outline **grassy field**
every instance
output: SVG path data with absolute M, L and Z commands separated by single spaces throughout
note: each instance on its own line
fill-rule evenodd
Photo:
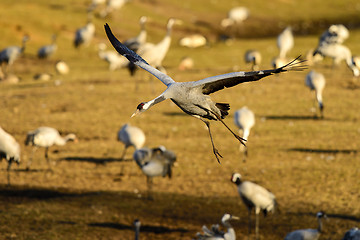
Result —
M 0 4 L 2 10 L 0 49 L 12 45 L 19 45 L 24 34 L 30 34 L 30 39 L 24 55 L 9 70 L 23 79 L 17 85 L 0 84 L 0 125 L 18 140 L 22 148 L 22 163 L 11 170 L 11 186 L 7 186 L 6 163 L 2 161 L 0 181 L 0 239 L 134 239 L 132 221 L 137 218 L 142 222 L 141 239 L 192 239 L 202 226 L 217 223 L 225 212 L 239 216 L 241 220 L 232 222 L 239 240 L 247 237 L 247 211 L 230 179 L 232 172 L 239 172 L 248 180 L 254 181 L 269 189 L 276 195 L 281 211 L 260 220 L 261 239 L 283 239 L 288 231 L 303 228 L 317 228 L 315 213 L 322 209 L 328 216 L 321 239 L 340 239 L 346 230 L 360 224 L 360 162 L 359 154 L 360 132 L 360 84 L 344 63 L 334 68 L 328 59 L 302 72 L 292 72 L 266 78 L 258 82 L 248 83 L 212 94 L 214 100 L 231 103 L 231 110 L 226 122 L 234 129 L 233 112 L 245 105 L 256 113 L 256 123 L 249 137 L 249 159 L 244 164 L 237 140 L 218 122 L 212 122 L 214 141 L 224 158 L 219 165 L 212 153 L 207 131 L 203 123 L 182 113 L 171 101 L 165 101 L 136 118 L 130 118 L 138 103 L 152 99 L 165 89 L 160 81 L 149 78 L 149 74 L 141 70 L 132 78 L 126 69 L 109 72 L 107 64 L 97 57 L 97 43 L 103 42 L 110 46 L 103 30 L 103 23 L 108 22 L 121 41 L 135 35 L 139 32 L 138 20 L 141 15 L 148 15 L 152 20 L 147 25 L 150 43 L 162 40 L 167 19 L 174 16 L 184 21 L 183 25 L 174 27 L 172 46 L 164 62 L 169 75 L 177 81 L 189 81 L 238 70 L 250 70 L 251 66 L 243 61 L 244 52 L 253 47 L 263 54 L 262 70 L 270 68 L 271 59 L 277 55 L 276 36 L 288 24 L 294 26 L 295 46 L 290 53 L 291 58 L 303 54 L 317 45 L 319 35 L 332 23 L 343 23 L 350 28 L 350 36 L 345 43 L 355 54 L 360 55 L 360 4 L 354 0 L 325 2 L 321 0 L 305 1 L 280 0 L 264 1 L 177 0 L 133 0 L 106 19 L 94 18 L 96 37 L 88 48 L 74 49 L 72 43 L 75 30 L 86 23 L 86 10 L 90 1 L 2 0 Z M 125 161 L 118 160 L 124 147 L 116 138 L 116 132 L 126 122 L 142 128 L 147 136 L 146 145 L 152 147 L 163 145 L 175 152 L 178 156 L 172 179 L 154 178 L 154 201 L 146 198 L 146 179 L 131 158 L 133 149 L 129 150 Z M 32 150 L 24 145 L 26 133 L 40 126 L 53 126 L 63 134 L 75 132 L 80 142 L 50 149 L 50 157 L 54 165 L 50 173 L 42 149 L 37 151 L 30 171 L 24 171 Z M 239 4 L 250 7 L 251 15 L 240 28 L 230 33 L 239 37 L 227 44 L 216 40 L 223 32 L 218 25 L 229 9 Z M 327 82 L 324 92 L 325 120 L 314 118 L 314 94 L 304 84 L 305 76 L 312 68 L 324 74 Z M 209 47 L 189 49 L 178 46 L 179 38 L 195 31 L 206 35 L 210 42 Z M 58 52 L 48 60 L 37 60 L 36 53 L 38 47 L 49 43 L 53 33 L 58 33 Z M 70 65 L 70 73 L 65 76 L 55 74 L 54 63 L 62 58 Z M 191 56 L 195 62 L 194 70 L 178 71 L 178 64 L 183 56 Z M 49 81 L 34 81 L 33 75 L 44 72 L 52 73 L 54 77 Z M 135 81 L 140 85 L 135 92 Z

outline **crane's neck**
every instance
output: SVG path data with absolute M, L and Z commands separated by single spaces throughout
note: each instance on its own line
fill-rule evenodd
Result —
M 321 233 L 322 233 L 323 229 L 323 226 L 321 218 L 319 216 L 318 221 L 318 232 Z
M 232 226 L 228 221 L 225 221 L 221 223 L 228 229 L 226 230 L 228 230 L 226 234 L 227 234 L 229 238 L 227 239 L 236 240 L 236 234 Z

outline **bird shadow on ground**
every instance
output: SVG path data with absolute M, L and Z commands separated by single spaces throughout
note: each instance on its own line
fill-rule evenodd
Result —
M 58 160 L 59 162 L 64 161 L 71 161 L 86 162 L 93 163 L 97 165 L 106 165 L 107 163 L 116 162 L 128 162 L 132 161 L 132 159 L 128 159 L 110 158 L 104 158 L 86 157 L 65 157 L 67 158 L 62 158 Z
M 157 234 L 161 234 L 175 232 L 180 232 L 184 233 L 189 231 L 189 230 L 182 228 L 171 228 L 160 226 L 141 225 L 141 232 L 149 232 Z M 97 227 L 112 228 L 120 230 L 131 230 L 135 228 L 131 225 L 128 225 L 110 222 L 103 222 L 101 223 L 89 223 L 88 226 L 93 227 Z
M 330 154 L 357 154 L 358 152 L 358 150 L 352 149 L 323 149 L 305 148 L 291 148 L 287 150 L 290 151 L 292 151 L 303 152 L 319 154 L 323 153 Z
M 282 115 L 277 115 L 279 116 L 273 115 L 269 115 L 271 116 L 264 116 L 262 117 L 268 120 L 331 120 L 328 118 L 323 118 L 323 119 L 319 117 L 315 116 L 307 116 L 309 115 L 304 116 L 300 116 Z

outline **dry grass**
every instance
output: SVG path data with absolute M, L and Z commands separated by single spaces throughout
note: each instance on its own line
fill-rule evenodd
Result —
M 0 85 L 0 125 L 20 142 L 22 147 L 22 164 L 11 172 L 11 187 L 7 187 L 6 165 L 3 161 L 0 191 L 0 232 L 3 239 L 133 239 L 132 221 L 138 217 L 144 226 L 140 239 L 191 239 L 203 224 L 217 223 L 225 211 L 241 217 L 234 225 L 239 239 L 245 238 L 247 231 L 247 211 L 240 201 L 235 187 L 229 180 L 232 173 L 239 170 L 246 179 L 255 181 L 268 188 L 277 196 L 282 211 L 261 221 L 261 239 L 282 239 L 288 231 L 301 228 L 316 227 L 315 212 L 325 210 L 329 216 L 322 239 L 340 239 L 347 228 L 359 225 L 360 215 L 359 144 L 360 122 L 359 79 L 353 85 L 351 73 L 344 64 L 335 69 L 331 68 L 331 61 L 312 67 L 325 75 L 327 83 L 324 93 L 325 120 L 314 119 L 311 110 L 315 96 L 304 86 L 304 78 L 308 71 L 288 73 L 266 78 L 259 82 L 245 84 L 213 94 L 212 99 L 232 104 L 231 114 L 226 120 L 233 128 L 232 119 L 234 110 L 246 105 L 256 113 L 256 122 L 249 139 L 249 160 L 243 164 L 237 142 L 220 123 L 211 123 L 216 144 L 224 157 L 220 166 L 212 154 L 206 129 L 202 122 L 185 115 L 169 101 L 161 103 L 137 118 L 129 118 L 139 102 L 152 99 L 165 88 L 157 79 L 150 82 L 148 73 L 139 70 L 135 78 L 131 78 L 126 70 L 108 72 L 106 64 L 97 58 L 96 42 L 108 42 L 101 27 L 107 21 L 122 40 L 137 34 L 139 16 L 145 14 L 153 18 L 148 27 L 151 41 L 155 42 L 161 39 L 167 17 L 174 16 L 183 19 L 185 25 L 175 27 L 173 44 L 165 62 L 169 74 L 177 81 L 197 80 L 209 76 L 229 72 L 235 69 L 249 70 L 251 66 L 244 64 L 243 55 L 248 48 L 258 48 L 264 55 L 263 68 L 269 68 L 272 57 L 278 53 L 275 38 L 245 38 L 234 41 L 231 46 L 215 42 L 217 24 L 230 6 L 234 6 L 236 2 L 223 5 L 223 1 L 175 1 L 133 1 L 108 19 L 94 19 L 98 30 L 93 45 L 76 51 L 71 47 L 74 30 L 86 21 L 86 1 L 62 3 L 43 1 L 7 1 L 1 3 L 3 9 L 8 8 L 0 21 L 3 36 L 0 41 L 0 47 L 19 44 L 24 33 L 31 35 L 26 54 L 14 64 L 12 71 L 23 78 L 18 85 Z M 269 36 L 275 36 L 286 23 L 300 24 L 304 19 L 310 22 L 347 22 L 351 27 L 359 26 L 359 16 L 348 23 L 344 13 L 353 16 L 359 12 L 357 1 L 336 1 L 328 6 L 309 8 L 305 16 L 303 9 L 312 3 L 318 6 L 324 1 L 291 1 L 279 0 L 270 5 L 257 1 L 248 1 L 253 16 L 248 23 L 259 33 L 264 22 Z M 128 161 L 118 161 L 123 147 L 116 139 L 116 132 L 126 121 L 141 128 L 146 132 L 148 147 L 164 145 L 178 154 L 173 179 L 155 179 L 155 201 L 145 199 L 146 190 L 145 178 L 131 160 L 131 150 L 127 156 Z M 41 125 L 54 126 L 63 133 L 75 132 L 80 142 L 50 149 L 50 156 L 56 164 L 53 172 L 48 172 L 42 149 L 36 153 L 31 171 L 24 171 L 32 149 L 22 145 L 27 132 Z M 176 40 L 188 32 L 204 32 L 212 42 L 211 47 L 191 50 L 179 47 Z M 72 69 L 68 76 L 56 76 L 49 82 L 33 81 L 32 76 L 40 72 L 54 72 L 53 65 L 57 59 L 65 59 Z M 35 58 L 36 49 L 49 41 L 54 31 L 59 33 L 59 51 L 49 60 L 40 61 Z M 291 56 L 302 54 L 316 45 L 318 35 L 297 36 Z M 176 66 L 185 54 L 195 59 L 195 70 L 180 72 Z M 360 53 L 358 42 L 360 31 L 352 28 L 350 37 L 346 43 L 354 53 Z M 201 19 L 209 25 L 194 25 L 195 18 Z M 324 29 L 323 25 L 315 25 L 316 32 L 321 33 Z M 139 91 L 135 92 L 135 81 L 139 81 Z M 313 11 L 320 11 L 315 19 Z M 60 79 L 60 86 L 54 83 Z

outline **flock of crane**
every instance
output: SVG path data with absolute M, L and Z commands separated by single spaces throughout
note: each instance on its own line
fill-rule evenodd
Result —
M 135 74 L 136 69 L 141 68 L 147 71 L 166 85 L 166 90 L 156 98 L 147 102 L 141 102 L 137 107 L 134 116 L 167 99 L 171 100 L 183 111 L 187 114 L 203 121 L 207 127 L 214 156 L 219 161 L 223 157 L 215 146 L 210 128 L 210 121 L 220 121 L 240 143 L 240 151 L 244 152 L 244 161 L 246 161 L 248 150 L 245 144 L 255 123 L 255 115 L 247 106 L 235 111 L 234 122 L 239 130 L 239 134 L 232 130 L 223 120 L 228 114 L 230 104 L 213 102 L 209 95 L 222 89 L 232 87 L 244 82 L 257 81 L 265 77 L 289 71 L 301 71 L 305 69 L 304 60 L 298 59 L 289 59 L 287 55 L 294 45 L 294 38 L 291 27 L 287 27 L 278 37 L 277 45 L 279 49 L 279 54 L 272 62 L 273 69 L 265 70 L 258 70 L 262 60 L 260 51 L 250 50 L 245 53 L 245 61 L 252 64 L 253 72 L 235 72 L 206 78 L 201 80 L 188 82 L 177 82 L 167 75 L 162 63 L 170 47 L 172 26 L 182 21 L 172 18 L 168 20 L 166 33 L 163 39 L 155 45 L 146 41 L 147 34 L 145 26 L 148 18 L 144 16 L 139 19 L 140 33 L 135 37 L 127 40 L 122 43 L 114 36 L 109 25 L 105 23 L 105 31 L 111 43 L 117 52 L 106 49 L 106 44 L 99 44 L 98 49 L 99 58 L 109 63 L 109 70 L 113 71 L 120 68 L 128 68 L 131 75 Z M 134 146 L 133 159 L 147 179 L 149 197 L 151 198 L 152 180 L 155 176 L 172 177 L 172 167 L 176 160 L 176 154 L 162 145 L 151 149 L 144 146 L 146 138 L 144 133 L 140 128 L 126 124 L 118 131 L 118 140 L 124 143 L 124 149 L 121 159 L 125 157 L 128 148 Z M 344 25 L 331 25 L 321 36 L 318 46 L 307 55 L 307 65 L 319 61 L 324 57 L 332 58 L 335 65 L 344 60 L 355 77 L 360 76 L 360 58 L 352 55 L 350 51 L 343 43 L 349 37 L 349 32 Z M 256 239 L 259 239 L 259 215 L 261 211 L 265 214 L 275 211 L 276 205 L 276 199 L 274 194 L 258 184 L 248 181 L 244 181 L 240 173 L 235 173 L 231 176 L 231 180 L 236 186 L 239 194 L 249 213 L 249 235 L 251 231 L 251 214 L 254 209 L 256 217 L 255 229 Z M 49 127 L 40 127 L 27 133 L 25 144 L 33 146 L 33 154 L 39 146 L 45 149 L 45 157 L 51 169 L 48 153 L 49 148 L 54 145 L 64 145 L 69 141 L 77 141 L 77 137 L 72 133 L 62 137 L 56 129 Z M 0 127 L 0 159 L 4 158 L 8 163 L 8 172 L 13 162 L 20 164 L 20 146 L 13 136 Z M 236 239 L 235 231 L 229 221 L 239 219 L 231 214 L 225 214 L 220 221 L 228 231 L 222 231 L 217 223 L 209 228 L 203 225 L 203 232 L 196 235 L 196 239 Z M 90 45 L 96 28 L 92 22 L 92 12 L 99 4 L 103 4 L 106 0 L 94 0 L 89 8 L 88 23 L 76 31 L 74 39 L 74 46 Z M 29 37 L 24 35 L 22 46 L 7 47 L 0 52 L 1 73 L 0 78 L 5 78 L 9 68 L 24 51 Z M 310 89 L 314 90 L 319 107 L 320 117 L 324 117 L 324 106 L 322 94 L 326 82 L 323 74 L 312 70 L 306 75 L 305 83 Z M 318 229 L 296 230 L 286 235 L 285 240 L 304 239 L 318 239 L 322 231 L 322 223 L 321 219 L 326 217 L 325 213 L 319 211 L 316 215 L 318 222 Z M 249 15 L 249 11 L 242 6 L 229 12 L 229 16 L 220 23 L 225 27 L 244 21 Z M 56 35 L 52 35 L 52 44 L 41 47 L 37 52 L 38 58 L 46 58 L 57 52 Z M 196 47 L 206 45 L 206 38 L 200 35 L 180 41 L 181 46 Z M 109 0 L 105 9 L 100 15 L 104 17 L 112 12 L 114 8 L 127 2 L 126 0 L 118 1 Z M 360 239 L 360 231 L 354 227 L 345 234 L 344 239 Z M 65 62 L 57 62 L 56 69 L 65 75 L 69 70 Z M 135 239 L 139 238 L 140 221 L 136 220 L 134 224 L 136 228 Z M 27 164 L 27 170 L 31 166 L 31 156 Z

